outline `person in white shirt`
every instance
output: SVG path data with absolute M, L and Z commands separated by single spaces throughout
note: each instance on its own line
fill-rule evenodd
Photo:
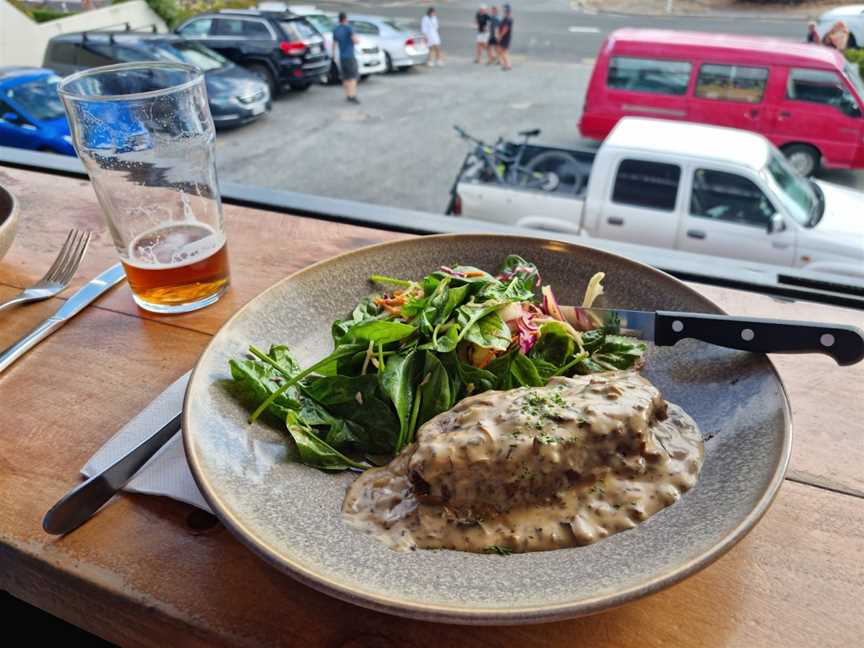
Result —
M 439 33 L 439 26 L 436 12 L 434 7 L 430 7 L 427 11 L 421 22 L 421 30 L 427 41 L 430 51 L 430 57 L 428 63 L 429 66 L 438 65 L 442 67 L 443 63 L 441 49 L 441 39 Z

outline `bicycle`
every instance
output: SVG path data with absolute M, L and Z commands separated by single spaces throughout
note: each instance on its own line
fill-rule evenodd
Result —
M 501 137 L 491 146 L 467 133 L 463 128 L 454 124 L 454 129 L 461 138 L 475 144 L 474 151 L 467 158 L 461 175 L 465 177 L 476 177 L 485 182 L 494 182 L 500 185 L 518 186 L 530 189 L 537 189 L 547 192 L 559 191 L 563 193 L 578 194 L 584 186 L 585 179 L 578 161 L 571 155 L 557 151 L 547 151 L 534 157 L 526 164 L 521 164 L 527 149 L 529 139 L 540 135 L 541 129 L 534 129 L 518 132 L 524 138 L 521 143 L 513 143 L 505 140 Z

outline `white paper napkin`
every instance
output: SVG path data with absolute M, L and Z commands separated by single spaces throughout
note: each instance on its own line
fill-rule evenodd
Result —
M 132 419 L 96 452 L 80 471 L 86 478 L 100 472 L 115 462 L 168 422 L 182 409 L 185 390 L 191 372 L 187 372 L 164 391 L 140 413 Z M 198 488 L 186 460 L 181 434 L 178 432 L 151 458 L 123 489 L 132 492 L 166 496 L 192 505 L 212 513 Z

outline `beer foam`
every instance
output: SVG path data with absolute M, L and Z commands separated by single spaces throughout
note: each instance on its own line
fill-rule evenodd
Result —
M 178 268 L 203 261 L 219 251 L 225 243 L 225 236 L 206 223 L 186 220 L 165 222 L 135 237 L 128 246 L 126 263 L 140 269 L 151 270 Z

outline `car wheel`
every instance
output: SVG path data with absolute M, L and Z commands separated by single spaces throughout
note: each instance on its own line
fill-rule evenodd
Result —
M 359 80 L 362 82 L 367 80 L 370 75 L 366 74 L 364 75 L 360 75 Z
M 820 157 L 819 151 L 810 145 L 802 144 L 794 144 L 783 147 L 782 150 L 792 166 L 803 176 L 811 176 L 819 169 Z
M 308 82 L 303 82 L 297 83 L 290 84 L 290 88 L 294 91 L 300 91 L 300 92 L 308 90 L 311 84 Z
M 253 63 L 245 66 L 248 71 L 266 83 L 270 91 L 270 95 L 276 97 L 279 93 L 279 89 L 277 86 L 276 81 L 272 72 L 266 65 L 258 63 Z

